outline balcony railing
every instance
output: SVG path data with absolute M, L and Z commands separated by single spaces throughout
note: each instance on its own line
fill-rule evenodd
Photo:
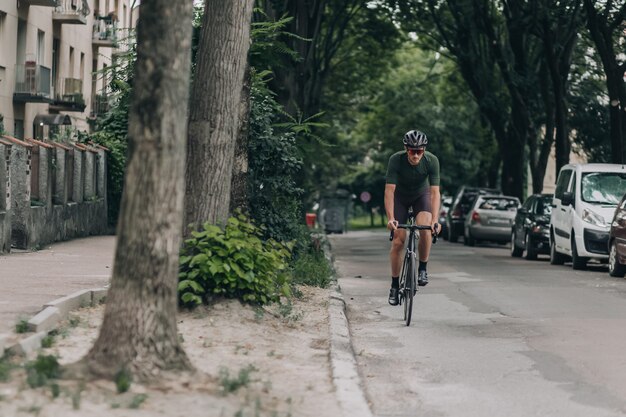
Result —
M 33 6 L 37 6 L 56 7 L 57 5 L 57 0 L 27 0 L 25 1 L 28 5 Z
M 86 24 L 88 15 L 90 14 L 90 10 L 86 0 L 57 0 L 57 5 L 53 13 L 53 20 L 62 24 Z
M 92 99 L 92 103 L 91 116 L 93 117 L 97 117 L 101 116 L 105 114 L 109 111 L 110 107 L 110 99 L 109 95 L 105 94 L 95 94 Z
M 14 100 L 25 102 L 50 102 L 51 96 L 51 72 L 50 68 L 38 65 L 33 61 L 28 61 L 23 65 L 16 65 L 16 82 L 14 94 Z
M 63 78 L 58 81 L 55 90 L 55 99 L 50 109 L 64 111 L 84 111 L 85 107 L 85 103 L 83 93 L 83 81 L 79 79 L 69 78 Z
M 94 46 L 107 47 L 114 47 L 116 43 L 117 35 L 117 27 L 116 22 L 109 18 L 99 18 L 94 21 L 92 42 Z

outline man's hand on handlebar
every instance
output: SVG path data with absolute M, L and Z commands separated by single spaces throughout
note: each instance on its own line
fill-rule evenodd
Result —
M 438 235 L 441 229 L 441 225 L 438 222 L 434 221 L 431 227 L 432 228 L 432 232 L 436 235 Z
M 387 224 L 387 229 L 391 231 L 397 230 L 398 221 L 396 220 L 389 220 Z

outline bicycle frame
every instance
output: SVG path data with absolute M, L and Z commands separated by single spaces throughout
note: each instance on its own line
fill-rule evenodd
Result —
M 415 225 L 415 221 L 411 209 L 409 212 L 409 219 L 407 224 L 398 224 L 397 228 L 402 229 L 406 229 L 409 233 L 406 251 L 400 276 L 400 293 L 399 291 L 400 304 L 404 303 L 404 319 L 408 327 L 411 321 L 413 301 L 413 297 L 417 291 L 416 278 L 416 268 L 417 260 L 416 247 L 420 237 L 416 232 L 420 230 L 432 230 L 430 225 Z M 437 238 L 437 234 L 433 232 L 433 243 L 436 243 Z M 391 231 L 390 240 L 393 240 L 394 231 Z

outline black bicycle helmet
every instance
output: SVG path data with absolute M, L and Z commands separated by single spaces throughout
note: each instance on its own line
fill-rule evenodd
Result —
M 428 142 L 427 136 L 423 132 L 416 130 L 411 130 L 404 135 L 403 144 L 410 148 L 416 148 L 426 146 Z

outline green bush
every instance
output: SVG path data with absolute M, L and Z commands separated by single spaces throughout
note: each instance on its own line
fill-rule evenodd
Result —
M 290 279 L 288 264 L 291 253 L 291 247 L 270 239 L 262 241 L 263 230 L 242 215 L 228 219 L 225 229 L 206 223 L 202 230 L 192 232 L 192 238 L 186 241 L 181 253 L 178 291 L 181 303 L 188 306 L 195 306 L 207 301 L 212 294 L 236 299 L 255 304 L 264 304 L 279 301 L 281 295 L 290 296 Z

